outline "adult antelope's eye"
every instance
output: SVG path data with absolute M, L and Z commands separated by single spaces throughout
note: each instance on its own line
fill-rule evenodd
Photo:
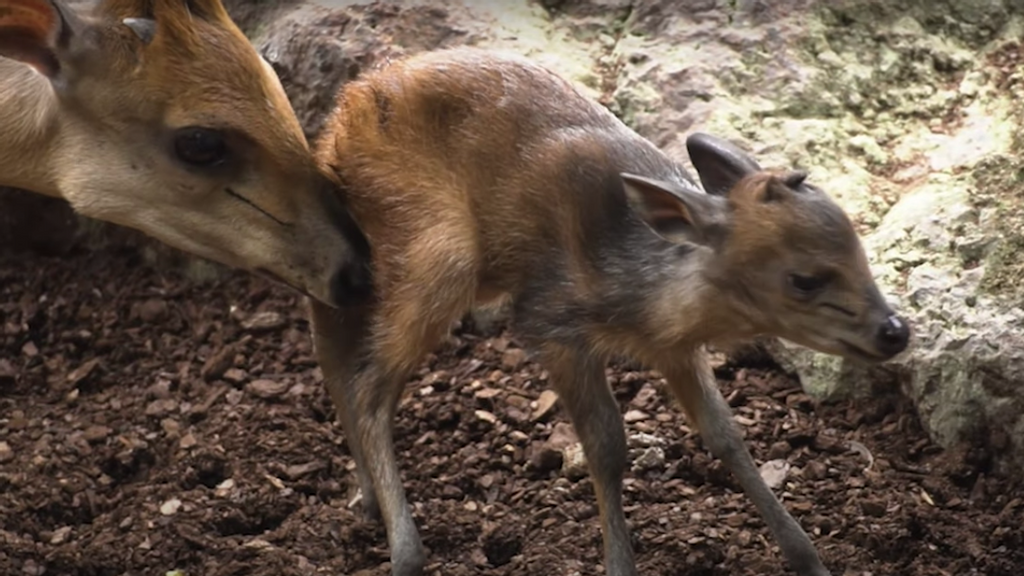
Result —
M 812 275 L 790 274 L 788 277 L 789 284 L 796 292 L 802 296 L 812 296 L 822 290 L 826 285 L 828 281 L 827 277 L 823 275 Z
M 223 135 L 219 130 L 197 127 L 187 127 L 177 131 L 174 138 L 174 150 L 177 157 L 183 162 L 198 167 L 211 167 L 222 163 L 227 159 L 228 149 Z

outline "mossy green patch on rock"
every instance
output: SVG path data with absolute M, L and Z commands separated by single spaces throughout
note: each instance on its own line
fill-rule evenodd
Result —
M 971 175 L 977 189 L 974 202 L 990 214 L 986 227 L 996 236 L 995 245 L 984 262 L 985 271 L 980 288 L 991 295 L 1007 297 L 1017 305 L 1024 303 L 1024 156 L 1020 151 L 1024 150 L 1024 102 L 1019 98 L 1009 98 L 1004 126 L 1010 130 L 1008 153 L 989 156 L 973 168 Z M 1017 41 L 1010 41 L 988 53 L 988 61 L 994 68 L 994 80 L 999 90 L 1009 94 L 1020 94 L 1024 87 L 1024 46 Z
M 972 175 L 979 191 L 975 201 L 978 205 L 989 210 L 991 216 L 987 226 L 998 236 L 994 248 L 984 261 L 985 273 L 980 287 L 989 294 L 1009 297 L 1019 304 L 1024 302 L 1024 158 L 999 155 L 979 164 L 974 170 Z
M 821 3 L 819 12 L 824 23 L 830 27 L 842 28 L 865 23 L 882 24 L 910 16 L 919 22 L 923 31 L 931 35 L 957 38 L 973 48 L 979 48 L 1003 32 L 1010 14 L 1020 13 L 1020 0 L 901 0 L 897 1 L 879 0 L 835 0 Z
M 839 102 L 855 113 L 870 117 L 886 111 L 900 117 L 922 117 L 945 107 L 949 96 L 942 89 L 956 83 L 959 77 L 972 63 L 973 53 L 955 39 L 923 34 L 917 20 L 907 16 L 891 21 L 876 15 L 875 19 L 840 27 L 831 27 L 823 22 L 808 27 L 808 34 L 800 43 L 816 66 L 815 82 L 838 96 Z

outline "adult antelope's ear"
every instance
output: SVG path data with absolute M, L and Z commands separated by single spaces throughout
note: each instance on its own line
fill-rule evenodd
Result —
M 72 42 L 85 25 L 77 14 L 60 0 L 0 0 L 0 56 L 25 63 L 51 79 L 59 77 Z
M 705 191 L 709 194 L 717 196 L 727 196 L 740 180 L 749 175 L 761 171 L 761 167 L 752 157 L 735 145 L 723 139 L 704 133 L 694 133 L 686 139 L 686 146 L 692 163 L 698 174 Z
M 179 49 L 189 47 L 201 41 L 196 25 L 201 21 L 223 27 L 237 28 L 224 7 L 220 0 L 124 0 L 138 5 L 135 10 L 137 14 L 125 22 L 146 44 L 166 42 L 172 43 Z
M 627 201 L 630 207 L 653 232 L 665 239 L 676 244 L 698 244 L 716 248 L 720 246 L 726 234 L 723 200 L 709 195 L 686 189 L 674 183 L 656 180 L 622 172 L 621 176 Z

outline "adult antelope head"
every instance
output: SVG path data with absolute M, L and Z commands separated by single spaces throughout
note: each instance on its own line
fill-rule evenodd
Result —
M 62 0 L 0 0 L 0 184 L 67 199 L 79 214 L 134 228 L 177 248 L 221 263 L 274 277 L 332 306 L 357 301 L 369 293 L 368 243 L 345 208 L 335 187 L 318 171 L 301 128 L 277 76 L 231 20 L 219 0 L 101 0 L 88 15 Z

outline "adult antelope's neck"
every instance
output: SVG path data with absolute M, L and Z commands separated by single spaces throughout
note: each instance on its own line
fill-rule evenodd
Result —
M 48 80 L 28 66 L 12 60 L 0 58 L 0 186 L 14 187 L 54 197 L 62 197 L 56 183 L 56 175 L 51 164 L 58 138 L 59 124 L 58 103 Z

